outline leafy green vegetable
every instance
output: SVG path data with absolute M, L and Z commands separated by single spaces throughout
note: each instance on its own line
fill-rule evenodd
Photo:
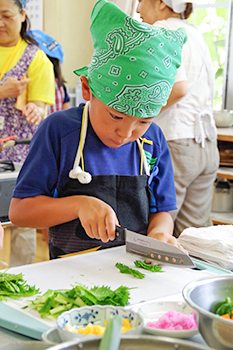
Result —
M 135 277 L 141 279 L 145 278 L 145 274 L 143 274 L 140 272 L 125 265 L 120 263 L 116 263 L 117 264 L 115 266 L 119 269 L 121 273 L 131 274 Z
M 100 344 L 98 350 L 110 350 L 108 349 L 114 350 L 118 350 L 120 345 L 121 337 L 122 320 L 122 316 L 118 315 L 116 315 L 112 317 L 108 317 L 106 329 L 103 337 L 100 342 Z
M 227 297 L 225 301 L 220 303 L 220 304 L 216 311 L 216 314 L 220 316 L 227 314 L 231 317 L 233 316 L 233 302 L 232 302 L 230 297 Z
M 141 268 L 146 269 L 152 272 L 165 272 L 162 270 L 162 266 L 149 264 L 144 261 L 136 260 L 134 263 L 137 268 Z
M 59 290 L 49 290 L 41 296 L 37 296 L 34 301 L 30 301 L 29 305 L 24 308 L 29 307 L 36 309 L 40 314 L 42 318 L 48 317 L 51 318 L 55 318 L 63 312 L 75 307 L 79 307 L 87 305 L 105 305 L 124 306 L 128 304 L 129 296 L 129 288 L 121 286 L 114 291 L 106 286 L 99 287 L 95 285 L 93 288 L 89 289 L 81 284 L 79 284 L 71 289 Z
M 7 300 L 7 297 L 13 298 L 28 297 L 39 293 L 39 289 L 36 289 L 35 286 L 29 286 L 25 280 L 23 279 L 23 275 L 21 274 L 10 274 L 5 272 L 1 273 L 0 274 L 0 300 Z

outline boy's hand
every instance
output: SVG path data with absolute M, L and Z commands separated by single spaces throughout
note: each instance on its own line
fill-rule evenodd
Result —
M 183 251 L 187 254 L 189 253 L 182 247 L 182 246 L 175 237 L 169 234 L 163 233 L 155 233 L 151 234 L 148 234 L 148 237 L 151 237 L 159 240 L 163 242 L 171 244 L 177 247 Z
M 119 225 L 116 215 L 113 209 L 107 204 L 103 201 L 97 198 L 89 196 L 82 196 L 82 204 L 78 211 L 78 216 L 84 229 L 85 229 L 87 235 L 91 238 L 99 239 L 106 244 L 109 240 L 113 241 L 115 238 L 115 229 L 116 225 Z

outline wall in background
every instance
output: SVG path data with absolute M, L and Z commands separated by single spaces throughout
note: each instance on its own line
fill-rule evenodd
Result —
M 90 21 L 90 15 L 93 7 L 97 0 L 43 0 L 43 30 L 61 43 L 65 54 L 64 62 L 62 68 L 63 74 L 68 84 L 69 88 L 75 88 L 77 82 L 79 78 L 73 73 L 74 70 L 90 63 L 93 50 L 91 35 L 89 30 L 91 22 Z

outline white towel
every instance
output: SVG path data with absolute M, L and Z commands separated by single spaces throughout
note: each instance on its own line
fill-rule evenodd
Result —
M 179 243 L 188 251 L 191 256 L 199 258 L 210 263 L 221 267 L 226 269 L 233 270 L 233 225 L 217 225 L 219 226 L 214 226 L 199 228 L 195 228 L 193 227 L 185 229 L 181 234 L 178 239 Z

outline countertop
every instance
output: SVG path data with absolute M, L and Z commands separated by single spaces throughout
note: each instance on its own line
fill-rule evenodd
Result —
M 109 287 L 114 290 L 123 285 L 133 289 L 130 290 L 130 306 L 140 303 L 140 302 L 169 297 L 175 294 L 179 294 L 180 296 L 185 285 L 194 280 L 214 275 L 214 272 L 205 270 L 198 270 L 187 268 L 181 268 L 164 265 L 163 268 L 164 272 L 160 273 L 153 273 L 149 271 L 143 270 L 146 276 L 144 279 L 139 279 L 127 274 L 121 274 L 115 266 L 117 261 L 135 269 L 134 261 L 138 258 L 136 256 L 126 253 L 125 246 L 118 247 L 95 252 L 28 265 L 21 266 L 9 269 L 8 273 L 23 273 L 24 277 L 28 284 L 37 286 L 43 293 L 49 289 L 59 289 L 70 288 L 76 283 L 80 283 L 90 288 L 96 285 L 100 286 L 104 285 Z M 25 300 L 25 298 L 20 300 L 9 299 L 6 304 L 23 313 L 51 327 L 56 326 L 56 321 L 41 319 L 38 313 L 30 308 L 22 310 L 22 307 L 28 304 L 27 300 L 35 298 L 35 296 Z M 5 330 L 0 327 L 0 338 L 4 339 Z M 8 340 L 9 336 L 14 337 L 14 333 L 11 332 L 6 335 Z
M 233 127 L 229 127 L 223 128 L 218 127 L 217 130 L 218 140 L 221 141 L 231 141 L 232 143 L 233 139 Z

